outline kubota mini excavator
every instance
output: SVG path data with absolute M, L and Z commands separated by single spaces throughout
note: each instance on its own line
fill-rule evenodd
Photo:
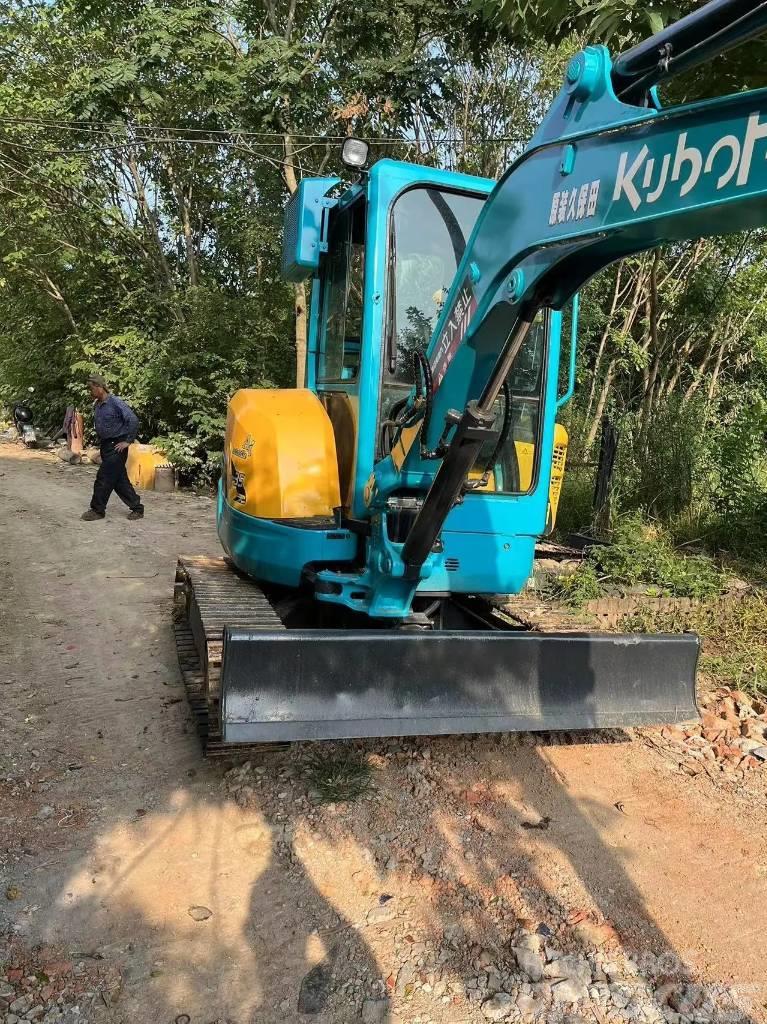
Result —
M 386 159 L 365 170 L 367 146 L 355 138 L 345 141 L 342 160 L 359 175 L 350 187 L 334 177 L 304 179 L 285 210 L 283 273 L 288 281 L 312 280 L 305 389 L 238 391 L 230 402 L 218 503 L 218 531 L 228 560 L 182 559 L 178 576 L 180 656 L 191 696 L 212 746 L 322 738 L 607 727 L 693 718 L 698 640 L 694 635 L 547 634 L 521 631 L 482 596 L 519 593 L 531 574 L 536 543 L 554 522 L 568 439 L 555 417 L 574 387 L 576 300 L 563 394 L 559 394 L 562 310 L 587 280 L 615 260 L 666 243 L 767 225 L 767 89 L 662 109 L 655 88 L 658 83 L 766 29 L 767 3 L 715 0 L 614 60 L 604 46 L 588 46 L 569 63 L 563 86 L 531 142 L 498 182 Z

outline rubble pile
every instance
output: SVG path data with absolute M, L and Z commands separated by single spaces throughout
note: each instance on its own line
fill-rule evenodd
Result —
M 5 1024 L 23 1024 L 30 1021 L 39 1024 L 87 1024 L 90 1009 L 97 1004 L 102 1007 L 111 1005 L 117 998 L 121 989 L 122 979 L 119 969 L 113 964 L 91 957 L 79 961 L 62 958 L 60 951 L 45 947 L 28 950 L 13 936 L 0 942 L 0 1020 Z
M 740 778 L 751 772 L 767 769 L 767 702 L 737 690 L 721 688 L 700 697 L 701 721 L 685 726 L 666 727 L 660 730 L 660 736 L 668 748 L 682 757 L 685 770 L 692 775 L 703 772 L 715 776 L 725 775 Z

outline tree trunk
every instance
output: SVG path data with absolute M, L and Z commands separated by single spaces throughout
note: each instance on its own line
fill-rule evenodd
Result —
M 136 201 L 141 220 L 153 243 L 156 258 L 166 290 L 174 295 L 176 291 L 175 283 L 163 248 L 158 219 L 147 198 L 144 183 L 134 156 L 131 154 L 126 161 L 134 185 Z M 179 321 L 183 323 L 184 317 L 180 308 L 176 303 L 175 311 Z
M 585 440 L 585 451 L 588 452 L 592 447 L 601 424 L 604 411 L 614 375 L 616 366 L 616 359 L 614 356 L 608 365 L 592 422 Z
M 177 180 L 173 166 L 169 159 L 164 159 L 164 163 L 178 208 L 184 239 L 185 252 L 190 286 L 195 287 L 199 286 L 199 270 L 193 230 L 191 220 L 191 186 L 187 197 L 182 186 Z
M 670 377 L 661 392 L 661 397 L 668 398 L 675 389 L 678 383 L 685 361 L 691 350 L 693 340 L 691 335 L 680 350 L 674 362 L 674 368 Z
M 586 419 L 590 416 L 596 391 L 598 376 L 604 352 L 609 335 L 613 317 L 616 309 L 619 295 L 622 271 L 622 264 L 618 264 L 610 309 L 607 317 L 605 327 L 600 338 L 592 372 L 592 378 L 586 412 Z
M 63 293 L 46 272 L 42 276 L 44 283 L 44 290 L 54 301 L 58 303 L 71 328 L 73 333 L 77 334 L 79 330 L 71 309 Z
M 199 284 L 199 271 L 194 241 L 194 235 L 191 223 L 189 204 L 183 194 L 179 194 L 178 199 L 182 217 L 182 225 L 184 234 L 187 262 L 191 287 L 197 287 Z
M 708 345 L 705 353 L 697 368 L 692 381 L 684 393 L 680 404 L 685 405 L 697 390 L 702 381 L 709 364 L 717 339 L 717 335 L 713 334 Z
M 304 282 L 296 282 L 294 288 L 295 330 L 296 358 L 296 388 L 305 388 L 305 374 L 307 350 L 308 322 L 307 313 L 306 291 Z
M 46 272 L 37 270 L 23 269 L 22 273 L 27 277 L 49 298 L 54 301 L 62 312 L 73 334 L 79 334 L 79 329 L 70 307 L 63 293 Z
M 618 355 L 611 357 L 602 385 L 598 401 L 585 441 L 585 452 L 588 453 L 593 445 L 602 420 L 607 399 L 617 367 Z M 641 272 L 636 279 L 633 298 L 629 307 L 625 312 L 621 333 L 626 334 L 632 330 L 638 312 L 642 305 L 645 279 Z
M 649 426 L 654 391 L 660 365 L 661 356 L 658 333 L 658 289 L 657 274 L 660 255 L 660 251 L 657 247 L 654 251 L 651 266 L 647 304 L 648 320 L 649 348 L 652 353 L 652 362 L 645 378 L 643 395 L 640 416 L 640 430 L 639 434 L 640 450 L 643 448 Z
M 178 212 L 181 219 L 181 229 L 183 233 L 183 242 L 186 255 L 186 267 L 189 272 L 189 285 L 196 289 L 200 283 L 200 269 L 197 258 L 197 250 L 195 246 L 195 232 L 191 224 L 191 217 L 190 196 L 186 198 L 182 187 L 174 181 L 173 189 L 178 207 Z
M 305 374 L 308 328 L 306 290 L 304 282 L 294 283 L 295 337 L 296 361 L 296 385 L 299 389 L 305 386 Z M 291 196 L 298 189 L 298 181 L 293 162 L 294 156 L 294 147 L 291 132 L 285 132 L 283 136 L 285 159 L 283 166 L 283 178 Z
M 711 402 L 715 393 L 718 378 L 727 346 L 727 337 L 725 336 L 720 344 L 717 355 L 716 361 L 709 384 L 707 396 L 708 401 Z

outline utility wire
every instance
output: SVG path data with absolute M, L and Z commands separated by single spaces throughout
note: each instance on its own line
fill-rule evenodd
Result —
M 202 145 L 229 148 L 236 148 L 239 144 L 235 141 L 212 139 L 176 139 L 164 137 L 143 137 L 125 141 L 107 142 L 96 146 L 80 147 L 70 149 L 47 147 L 38 143 L 21 142 L 6 136 L 0 136 L 0 143 L 4 143 L 10 146 L 29 150 L 46 155 L 82 155 L 92 153 L 131 149 L 141 144 L 192 145 Z
M 12 117 L 0 114 L 0 122 L 4 123 L 56 128 L 70 131 L 95 134 L 129 130 L 138 133 L 152 131 L 160 131 L 172 133 L 200 134 L 224 136 L 237 136 L 270 139 L 275 140 L 275 144 L 283 144 L 285 135 L 298 139 L 314 140 L 321 143 L 346 141 L 349 135 L 329 135 L 295 132 L 258 132 L 236 127 L 229 129 L 210 129 L 202 127 L 192 127 L 149 124 L 145 125 L 132 122 L 98 121 L 73 121 L 38 118 Z M 404 144 L 414 146 L 421 145 L 420 140 L 399 136 L 383 136 L 364 140 L 370 145 Z M 490 137 L 484 141 L 503 143 L 519 143 L 529 141 L 525 138 L 509 136 Z M 449 136 L 436 139 L 438 145 L 456 144 L 465 141 L 464 137 Z
M 12 148 L 19 148 L 35 154 L 47 156 L 86 155 L 97 153 L 111 153 L 134 149 L 138 143 L 146 143 L 172 145 L 178 142 L 193 145 L 205 145 L 233 149 L 250 155 L 253 159 L 262 161 L 276 167 L 288 167 L 300 172 L 312 171 L 312 168 L 296 163 L 253 151 L 250 147 L 234 142 L 215 140 L 178 140 L 159 138 L 73 149 L 53 149 L 27 143 L 21 143 L 0 135 L 0 145 L 4 144 Z M 299 147 L 298 154 L 310 147 Z
M 199 144 L 214 145 L 218 146 L 223 145 L 227 148 L 246 154 L 254 161 L 266 163 L 278 169 L 283 168 L 290 168 L 302 175 L 309 174 L 320 177 L 321 171 L 308 165 L 279 159 L 262 153 L 255 152 L 247 146 L 233 142 L 222 143 L 200 140 Z M 64 150 L 45 149 L 28 144 L 12 142 L 0 136 L 0 145 L 5 144 L 12 148 L 18 147 L 32 153 L 51 156 L 72 155 L 89 155 L 95 153 L 111 153 L 134 148 L 135 144 L 127 143 L 119 145 L 106 145 L 84 149 Z M 151 141 L 172 145 L 175 140 L 157 139 Z M 307 149 L 314 147 L 305 146 L 295 150 L 298 155 Z M 14 172 L 25 176 L 20 168 L 13 168 Z M 29 167 L 25 170 L 34 170 Z M 194 140 L 184 140 L 190 142 Z

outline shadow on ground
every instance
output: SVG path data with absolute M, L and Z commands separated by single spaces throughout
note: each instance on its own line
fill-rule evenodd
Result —
M 604 804 L 573 799 L 544 747 L 506 738 L 452 739 L 355 744 L 377 765 L 375 792 L 356 803 L 322 806 L 312 802 L 302 770 L 306 746 L 231 771 L 222 786 L 218 766 L 202 769 L 205 781 L 159 794 L 152 813 L 116 825 L 99 836 L 62 893 L 50 925 L 73 936 L 100 935 L 99 954 L 122 961 L 126 969 L 125 987 L 109 1018 L 139 1024 L 190 1019 L 190 1024 L 275 1022 L 316 1019 L 328 1024 L 362 1021 L 401 1021 L 483 1021 L 481 1002 L 504 990 L 538 999 L 543 990 L 521 975 L 511 950 L 538 934 L 543 957 L 564 955 L 586 963 L 612 994 L 609 1004 L 589 1003 L 587 1020 L 679 1020 L 666 1001 L 687 1012 L 687 1020 L 752 1021 L 743 1001 L 749 985 L 727 990 L 697 977 L 652 917 L 620 854 L 605 844 Z M 587 923 L 613 921 L 621 943 L 600 949 L 583 938 L 575 907 L 587 912 Z M 579 1008 L 548 1001 L 534 1003 L 547 1022 Z M 612 964 L 612 971 L 599 975 L 600 965 Z

